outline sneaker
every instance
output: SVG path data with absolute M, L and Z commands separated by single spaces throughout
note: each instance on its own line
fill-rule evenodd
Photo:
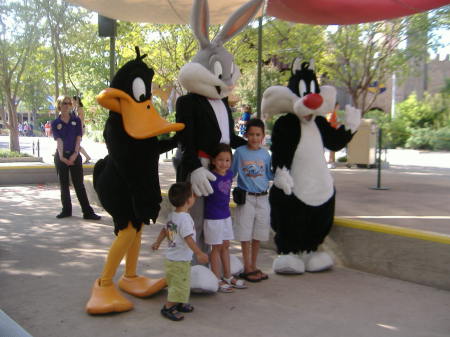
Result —
M 102 217 L 94 213 L 90 214 L 87 214 L 83 216 L 84 219 L 91 220 L 100 220 L 101 218 Z
M 72 215 L 73 214 L 69 213 L 62 211 L 64 212 L 62 212 L 55 217 L 59 219 L 62 218 L 71 217 Z

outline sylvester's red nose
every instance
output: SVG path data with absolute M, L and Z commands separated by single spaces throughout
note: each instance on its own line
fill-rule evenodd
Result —
M 310 109 L 315 109 L 319 108 L 322 104 L 323 103 L 323 99 L 321 95 L 314 93 L 310 93 L 312 94 L 308 94 L 304 99 L 303 102 L 306 107 Z

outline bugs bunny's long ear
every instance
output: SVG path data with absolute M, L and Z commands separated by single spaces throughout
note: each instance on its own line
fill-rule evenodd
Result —
M 193 6 L 191 14 L 191 27 L 193 32 L 200 44 L 201 49 L 204 49 L 210 45 L 209 34 L 209 11 L 208 4 L 207 0 L 195 0 Z
M 263 0 L 251 0 L 242 6 L 232 14 L 212 43 L 215 44 L 223 44 L 230 40 L 231 38 L 244 29 L 257 13 L 264 2 Z

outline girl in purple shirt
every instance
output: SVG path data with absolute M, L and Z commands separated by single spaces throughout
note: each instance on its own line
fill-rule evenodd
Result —
M 230 169 L 232 161 L 232 154 L 230 146 L 226 144 L 220 144 L 211 159 L 211 170 L 217 179 L 211 183 L 214 192 L 205 198 L 204 233 L 205 243 L 211 245 L 210 262 L 211 268 L 213 272 L 219 280 L 219 291 L 227 293 L 233 292 L 233 288 L 237 288 L 242 289 L 247 287 L 243 281 L 235 279 L 231 274 L 230 269 L 230 262 L 229 247 L 230 241 L 234 238 L 229 206 L 230 198 L 230 192 L 232 183 L 233 173 Z

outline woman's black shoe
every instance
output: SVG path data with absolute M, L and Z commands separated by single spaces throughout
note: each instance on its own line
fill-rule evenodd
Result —
M 61 218 L 71 217 L 73 215 L 70 213 L 62 212 L 55 217 L 60 219 Z

